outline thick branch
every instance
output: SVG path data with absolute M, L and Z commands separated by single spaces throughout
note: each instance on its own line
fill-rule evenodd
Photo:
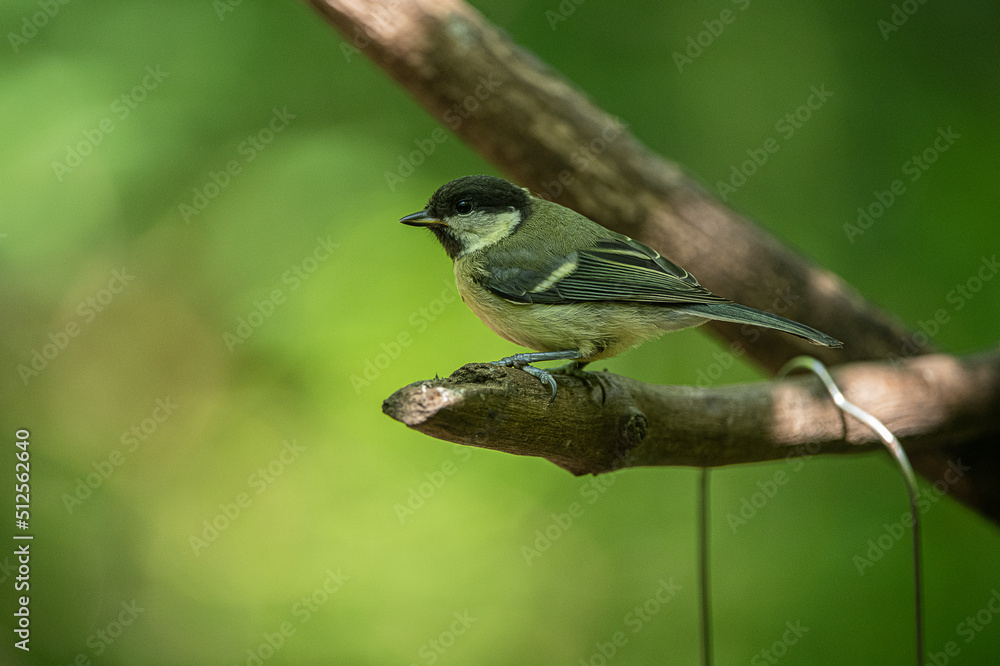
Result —
M 829 364 L 876 359 L 927 350 L 890 316 L 864 300 L 837 276 L 816 266 L 710 196 L 675 165 L 655 155 L 629 134 L 620 121 L 593 105 L 582 92 L 486 21 L 476 10 L 457 0 L 310 0 L 347 39 L 382 67 L 436 118 L 519 183 L 542 195 L 549 195 L 610 228 L 639 239 L 691 271 L 711 291 L 748 305 L 775 312 L 820 329 L 846 342 L 843 350 L 820 349 L 791 336 L 722 322 L 707 324 L 716 332 L 745 346 L 748 356 L 773 372 L 795 355 L 809 353 Z
M 598 379 L 588 385 L 581 379 L 560 377 L 557 398 L 548 404 L 548 388 L 523 371 L 486 364 L 469 364 L 447 378 L 414 383 L 397 391 L 383 403 L 383 412 L 414 429 L 440 439 L 522 455 L 541 456 L 576 474 L 601 473 L 624 467 L 681 465 L 715 466 L 771 460 L 821 453 L 853 453 L 881 447 L 873 431 L 838 410 L 816 377 L 804 375 L 777 381 L 709 388 L 651 385 L 608 373 L 594 373 Z M 945 355 L 927 355 L 907 360 L 896 367 L 883 363 L 857 363 L 841 366 L 832 373 L 847 398 L 876 416 L 897 435 L 912 458 L 970 440 L 998 442 L 1000 429 L 1000 352 L 960 359 Z M 971 479 L 965 478 L 949 491 L 972 504 L 983 504 Z M 1000 515 L 994 497 L 993 516 Z

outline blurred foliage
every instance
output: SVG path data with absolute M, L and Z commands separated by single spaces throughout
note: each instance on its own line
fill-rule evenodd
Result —
M 692 664 L 698 653 L 693 469 L 644 469 L 580 480 L 547 462 L 455 447 L 410 431 L 380 414 L 381 399 L 403 384 L 513 352 L 453 297 L 450 263 L 430 235 L 395 223 L 451 177 L 495 170 L 451 136 L 397 188 L 387 188 L 385 174 L 439 125 L 362 56 L 345 57 L 342 38 L 302 2 L 33 2 L 3 3 L 0 255 L 3 437 L 12 466 L 16 429 L 30 428 L 32 463 L 31 653 L 2 646 L 2 663 L 241 664 Z M 648 145 L 685 166 L 711 189 L 772 136 L 780 147 L 728 201 L 917 328 L 945 310 L 932 342 L 960 354 L 996 345 L 1000 280 L 988 281 L 959 308 L 948 295 L 1000 249 L 997 213 L 998 6 L 991 2 L 902 4 L 915 12 L 885 39 L 877 22 L 892 20 L 893 4 L 804 2 L 600 3 L 479 0 L 478 8 L 623 120 Z M 881 455 L 747 466 L 713 473 L 713 567 L 717 664 L 764 663 L 766 649 L 790 664 L 912 663 L 910 556 L 903 538 L 860 576 L 855 563 L 907 510 L 902 481 Z M 997 529 L 948 499 L 926 512 L 927 649 L 940 654 L 954 640 L 960 664 L 986 663 L 1000 651 L 1000 621 L 972 632 L 965 617 L 994 618 L 986 603 L 1000 586 Z M 684 331 L 605 363 L 613 371 L 658 383 L 694 383 L 712 368 L 721 345 L 699 331 Z M 899 178 L 906 188 L 862 234 L 849 239 L 844 229 Z M 913 182 L 903 165 L 933 145 L 940 127 L 961 135 Z M 787 138 L 775 125 L 806 102 L 814 85 L 833 93 Z M 723 384 L 761 378 L 761 372 L 739 360 L 714 370 Z M 12 618 L 13 554 L 1 555 L 4 612 Z M 746 524 L 731 526 L 744 501 L 766 499 Z M 674 54 L 690 47 L 705 44 L 679 72 Z M 787 622 L 809 630 L 782 648 Z M 770 498 L 760 495 L 780 470 L 788 477 Z M 15 503 L 9 481 L 1 497 Z

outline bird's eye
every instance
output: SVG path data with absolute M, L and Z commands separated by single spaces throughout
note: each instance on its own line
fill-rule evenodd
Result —
M 475 209 L 475 205 L 471 201 L 465 200 L 461 200 L 456 204 L 455 209 L 458 214 L 465 215 L 470 214 Z

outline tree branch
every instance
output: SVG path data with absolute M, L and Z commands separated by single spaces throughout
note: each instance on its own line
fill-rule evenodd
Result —
M 611 373 L 594 373 L 595 381 L 589 383 L 574 377 L 560 377 L 556 400 L 548 404 L 549 389 L 527 373 L 489 364 L 468 364 L 447 378 L 416 382 L 397 391 L 382 404 L 384 413 L 427 435 L 457 443 L 523 455 L 543 457 L 577 475 L 638 466 L 716 466 L 774 460 L 803 455 L 864 452 L 882 448 L 877 437 L 867 426 L 841 413 L 815 376 L 805 375 L 775 381 L 710 388 L 650 385 Z M 937 354 L 912 358 L 898 364 L 857 363 L 841 366 L 831 373 L 846 397 L 883 421 L 915 459 L 954 444 L 971 440 L 990 441 L 995 452 L 1000 444 L 1000 351 L 961 359 Z M 1000 517 L 998 499 L 978 496 L 973 476 L 949 482 L 950 492 L 985 509 L 984 502 Z M 952 459 L 944 470 L 969 462 Z

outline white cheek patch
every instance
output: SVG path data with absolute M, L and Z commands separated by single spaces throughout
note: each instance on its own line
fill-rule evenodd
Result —
M 459 257 L 472 253 L 495 244 L 510 235 L 521 219 L 520 213 L 513 209 L 505 212 L 484 214 L 481 211 L 467 217 L 463 224 L 459 225 L 452 222 L 450 225 L 453 232 L 462 241 L 463 249 Z M 482 218 L 488 215 L 491 219 L 493 224 L 487 225 Z M 476 233 L 488 226 L 484 233 Z

